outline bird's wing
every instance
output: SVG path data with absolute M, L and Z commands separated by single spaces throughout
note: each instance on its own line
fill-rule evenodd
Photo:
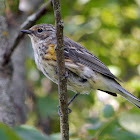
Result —
M 114 79 L 118 79 L 116 80 L 120 81 L 117 77 L 113 75 L 107 67 L 101 60 L 86 49 L 85 47 L 78 43 L 65 36 L 64 37 L 64 53 L 66 60 L 67 58 L 71 60 L 75 63 L 80 63 L 86 66 L 91 68 L 91 69 L 104 75 L 108 77 Z

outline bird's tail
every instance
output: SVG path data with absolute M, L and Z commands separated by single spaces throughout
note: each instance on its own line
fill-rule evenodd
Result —
M 131 93 L 129 92 L 120 85 L 119 85 L 117 89 L 119 90 L 119 94 L 125 98 L 130 102 L 139 108 L 140 108 L 140 99 L 135 96 Z

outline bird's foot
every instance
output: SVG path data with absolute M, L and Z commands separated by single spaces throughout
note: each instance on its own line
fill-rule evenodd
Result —
M 58 111 L 58 115 L 61 116 L 62 116 L 61 110 L 60 112 L 60 106 L 58 105 L 57 107 L 59 108 Z M 68 106 L 68 113 L 69 115 L 72 111 Z
M 68 75 L 68 71 L 66 71 L 64 75 L 61 74 L 62 77 L 66 78 L 70 75 Z M 58 71 L 56 67 L 55 76 L 58 76 Z
M 60 75 L 65 78 L 66 78 L 70 75 L 68 75 L 68 70 L 67 72 L 66 70 L 65 75 Z

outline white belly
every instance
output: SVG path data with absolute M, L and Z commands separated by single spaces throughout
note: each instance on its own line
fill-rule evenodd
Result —
M 57 83 L 57 78 L 56 69 L 55 65 L 57 64 L 50 63 L 52 62 L 42 60 L 41 58 L 35 57 L 35 61 L 37 66 L 40 71 L 42 71 L 42 72 L 47 78 L 56 83 Z M 54 63 L 56 63 L 55 61 Z

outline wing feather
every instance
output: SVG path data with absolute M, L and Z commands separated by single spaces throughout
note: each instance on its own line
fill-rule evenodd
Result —
M 77 62 L 89 67 L 93 70 L 102 74 L 108 77 L 114 79 L 118 79 L 116 80 L 120 81 L 117 77 L 113 75 L 107 67 L 101 60 L 86 49 L 85 47 L 69 38 L 65 36 L 64 37 L 64 53 L 65 57 L 70 59 L 74 62 L 76 63 Z

